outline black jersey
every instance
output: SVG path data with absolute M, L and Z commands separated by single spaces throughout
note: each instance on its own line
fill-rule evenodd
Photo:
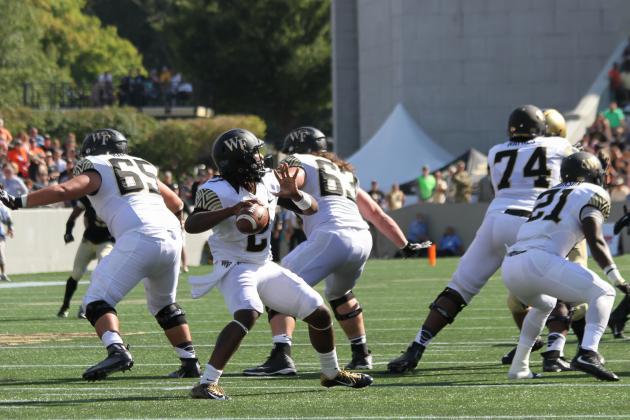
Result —
M 84 208 L 84 221 L 85 229 L 83 238 L 93 243 L 98 244 L 109 241 L 113 242 L 114 240 L 109 231 L 106 225 L 97 215 L 88 198 L 83 196 L 79 201 L 78 205 Z

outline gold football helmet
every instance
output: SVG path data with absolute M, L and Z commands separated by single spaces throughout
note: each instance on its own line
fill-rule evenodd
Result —
M 544 114 L 547 127 L 546 132 L 546 136 L 557 136 L 561 137 L 566 138 L 567 134 L 566 122 L 564 118 L 560 112 L 554 109 L 549 108 L 544 110 L 543 113 Z

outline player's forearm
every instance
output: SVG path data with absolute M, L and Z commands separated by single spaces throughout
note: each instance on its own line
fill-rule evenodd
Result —
M 588 217 L 582 221 L 583 233 L 591 251 L 591 254 L 593 258 L 602 269 L 607 267 L 614 263 L 607 243 L 603 235 L 601 228 L 601 223 L 592 218 Z
M 74 192 L 65 188 L 62 183 L 58 185 L 53 185 L 26 195 L 26 207 L 29 208 L 42 206 L 59 202 L 77 199 L 83 196 L 85 194 Z
M 318 210 L 318 204 L 316 200 L 312 196 L 305 192 L 300 191 L 301 195 L 299 200 L 292 200 L 296 206 L 300 209 L 303 215 L 310 215 L 315 214 Z
M 398 249 L 403 248 L 408 242 L 404 234 L 401 230 L 397 223 L 387 214 L 383 213 L 381 216 L 369 221 L 376 227 L 378 231 L 388 238 Z
M 215 211 L 211 211 L 197 210 L 187 218 L 184 227 L 187 233 L 201 233 L 211 229 L 224 220 L 234 214 L 233 208 L 226 208 Z

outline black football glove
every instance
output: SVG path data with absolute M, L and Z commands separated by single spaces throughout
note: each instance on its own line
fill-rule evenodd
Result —
M 618 220 L 617 221 L 614 226 L 614 233 L 615 235 L 619 234 L 622 229 L 627 226 L 630 225 L 630 214 L 625 204 L 624 206 L 624 215 Z
M 66 244 L 70 243 L 74 241 L 74 238 L 72 234 L 71 233 L 67 233 L 65 234 L 64 235 L 64 241 Z
M 74 225 L 75 224 L 73 220 L 68 220 L 66 224 L 66 231 L 64 235 L 64 242 L 67 244 L 74 241 L 74 236 L 73 238 L 72 232 Z
M 627 296 L 630 295 L 630 284 L 624 283 L 623 283 L 615 286 L 615 287 L 625 295 Z
M 10 194 L 5 190 L 3 189 L 4 188 L 0 189 L 0 202 L 1 202 L 7 207 L 12 210 L 17 210 L 17 209 L 22 207 L 22 201 L 19 197 L 15 197 Z
M 427 241 L 420 243 L 414 243 L 408 242 L 401 250 L 403 257 L 407 258 L 409 257 L 416 256 L 421 249 L 427 248 L 432 245 L 432 241 Z

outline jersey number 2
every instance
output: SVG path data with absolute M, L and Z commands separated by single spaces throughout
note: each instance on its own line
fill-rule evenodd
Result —
M 110 158 L 110 160 L 121 195 L 124 195 L 142 191 L 146 189 L 151 193 L 159 194 L 157 179 L 157 175 L 153 166 L 147 162 L 141 159 Z
M 556 223 L 561 222 L 560 213 L 565 205 L 569 194 L 574 190 L 571 189 L 552 189 L 541 193 L 533 210 L 528 222 L 534 221 L 542 218 L 542 220 L 550 220 Z M 561 192 L 557 204 L 552 209 L 546 216 L 546 211 L 541 209 L 548 207 L 554 202 L 555 197 L 560 190 Z M 543 199 L 544 197 L 544 201 L 540 201 Z
M 547 177 L 551 174 L 547 168 L 546 151 L 546 147 L 537 147 L 533 152 L 523 168 L 523 177 L 534 177 L 534 188 L 549 188 L 549 181 Z M 496 153 L 494 161 L 495 164 L 507 157 L 508 159 L 506 167 L 500 182 L 497 186 L 498 190 L 511 187 L 510 179 L 516 162 L 518 152 L 517 148 L 509 150 L 504 150 Z

